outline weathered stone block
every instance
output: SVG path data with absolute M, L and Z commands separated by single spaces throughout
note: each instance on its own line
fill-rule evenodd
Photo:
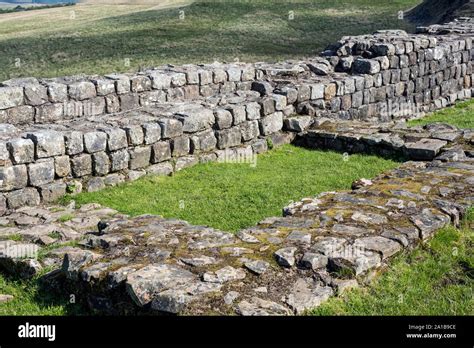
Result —
M 171 147 L 169 142 L 165 141 L 161 141 L 154 144 L 152 146 L 151 163 L 157 163 L 165 161 L 170 159 L 171 157 Z
M 131 125 L 124 128 L 127 136 L 128 144 L 132 146 L 141 145 L 144 143 L 144 133 L 143 128 L 139 125 Z
M 130 150 L 129 149 L 130 156 L 129 169 L 133 170 L 141 168 L 144 168 L 150 165 L 151 153 L 151 146 L 146 146 L 142 147 L 136 147 Z
M 106 95 L 105 98 L 106 112 L 109 113 L 116 113 L 120 111 L 120 103 L 119 98 L 115 95 Z
M 35 110 L 32 106 L 24 105 L 25 106 L 20 106 L 8 109 L 5 111 L 6 115 L 5 119 L 3 122 L 11 124 L 24 124 L 33 123 L 35 118 Z
M 24 91 L 25 103 L 29 105 L 38 106 L 43 104 L 47 102 L 48 101 L 47 88 L 39 84 L 28 84 L 24 86 Z
M 269 115 L 265 117 L 260 120 L 260 130 L 262 135 L 268 135 L 277 132 L 281 130 L 283 126 L 283 114 L 280 112 L 276 112 L 274 113 Z
M 20 190 L 10 192 L 6 195 L 7 199 L 7 204 L 10 209 L 15 209 L 20 208 L 26 206 L 34 206 L 39 205 L 41 201 L 40 196 L 36 188 L 25 188 Z
M 191 150 L 192 152 L 199 151 L 210 151 L 216 148 L 217 140 L 214 134 L 214 130 L 207 130 L 196 134 L 191 137 Z
M 233 128 L 216 131 L 217 143 L 217 147 L 220 149 L 224 149 L 226 148 L 235 146 L 240 145 L 242 136 L 241 135 L 240 128 L 238 127 L 233 127 Z
M 87 182 L 85 186 L 85 188 L 87 192 L 96 192 L 101 190 L 105 188 L 105 185 L 104 178 L 100 177 L 91 177 Z
M 147 173 L 152 175 L 156 175 L 163 176 L 170 175 L 174 170 L 172 165 L 168 162 L 164 162 L 158 164 L 152 165 L 146 168 Z
M 84 134 L 84 150 L 88 153 L 93 153 L 97 152 L 104 151 L 106 150 L 107 140 L 107 134 L 103 132 L 97 131 L 92 131 L 94 132 L 89 132 Z
M 58 156 L 54 158 L 55 164 L 55 173 L 57 177 L 65 177 L 69 176 L 71 171 L 70 164 L 70 160 L 69 156 L 65 155 L 63 156 Z
M 199 159 L 197 157 L 193 156 L 185 156 L 177 159 L 175 166 L 175 170 L 178 171 L 195 165 L 199 163 Z
M 47 92 L 50 102 L 55 103 L 60 103 L 66 101 L 68 97 L 67 90 L 67 85 L 59 83 L 52 82 L 47 84 L 48 88 Z
M 198 107 L 181 112 L 176 115 L 176 118 L 183 123 L 183 132 L 188 133 L 194 133 L 211 127 L 215 123 L 214 113 L 209 109 L 201 107 Z
M 24 187 L 27 185 L 28 179 L 27 169 L 25 165 L 15 165 L 17 166 L 0 167 L 0 191 L 10 191 L 15 189 L 19 189 Z
M 214 112 L 216 124 L 218 129 L 223 129 L 230 128 L 232 125 L 233 117 L 230 111 L 228 110 L 222 109 L 218 109 L 214 111 Z
M 83 100 L 90 99 L 96 97 L 96 90 L 95 86 L 92 82 L 84 81 L 83 82 L 79 82 L 73 83 L 68 86 L 68 90 L 69 96 L 73 99 L 82 101 Z
M 21 87 L 0 87 L 0 110 L 11 108 L 13 107 L 22 105 L 24 101 L 23 88 Z
M 36 132 L 27 134 L 27 138 L 31 139 L 34 142 L 36 151 L 35 152 L 36 158 L 44 158 L 62 155 L 65 153 L 65 145 L 64 136 L 60 132 L 52 131 L 40 131 Z
M 256 120 L 260 119 L 261 115 L 261 106 L 256 102 L 251 102 L 246 105 L 246 110 L 247 120 Z M 296 94 L 296 90 L 294 90 L 295 92 Z
M 71 158 L 71 170 L 74 177 L 80 177 L 84 176 L 89 175 L 92 173 L 92 160 L 90 155 L 86 154 L 82 154 Z
M 98 96 L 105 96 L 110 94 L 115 93 L 115 84 L 114 80 L 102 78 L 97 78 L 99 79 L 94 79 L 91 81 L 95 84 L 96 88 L 96 91 Z
M 151 80 L 147 76 L 143 76 L 139 75 L 140 76 L 135 76 L 130 79 L 132 92 L 142 92 L 146 91 L 151 90 L 152 84 Z
M 38 187 L 52 182 L 54 181 L 55 174 L 54 159 L 45 159 L 47 160 L 38 161 L 34 163 L 29 164 L 28 169 L 29 185 Z
M 254 139 L 258 137 L 260 133 L 259 128 L 259 124 L 257 120 L 252 120 L 254 121 L 248 121 L 241 124 L 240 127 L 243 142 L 244 141 L 248 141 Z
M 41 186 L 39 189 L 41 197 L 43 203 L 48 203 L 55 202 L 65 195 L 66 193 L 66 187 L 67 185 L 63 182 L 58 181 L 47 185 Z
M 128 150 L 124 149 L 122 150 L 121 150 L 110 153 L 111 168 L 111 172 L 114 172 L 122 170 L 127 169 L 129 165 L 130 156 Z
M 104 129 L 99 129 L 107 134 L 107 149 L 110 153 L 110 151 L 115 151 L 124 148 L 126 148 L 128 145 L 127 135 L 125 131 L 119 128 L 108 128 Z
M 226 107 L 226 109 L 230 111 L 232 115 L 233 119 L 233 125 L 238 125 L 246 120 L 246 110 L 244 105 L 231 105 Z
M 109 157 L 106 152 L 97 152 L 92 155 L 93 169 L 93 171 L 94 175 L 101 176 L 108 174 L 110 170 L 110 161 Z
M 168 75 L 162 72 L 151 72 L 149 76 L 152 82 L 152 87 L 155 89 L 166 89 L 170 88 L 171 84 L 171 76 Z
M 83 102 L 77 101 L 71 99 L 62 103 L 63 107 L 63 118 L 66 119 L 70 119 L 83 116 L 85 112 Z M 90 114 L 90 110 L 87 110 L 87 113 Z M 87 101 L 84 102 L 85 104 Z
M 34 143 L 29 139 L 23 139 L 20 138 L 11 140 L 7 143 L 7 147 L 10 153 L 10 156 L 14 164 L 20 164 L 29 163 L 34 161 Z
M 357 59 L 356 59 L 353 65 L 353 70 L 355 73 L 362 74 L 374 74 L 379 73 L 381 69 L 380 62 L 376 60 L 371 59 L 367 59 L 359 58 Z
M 178 120 L 170 118 L 162 118 L 164 119 L 160 119 L 158 123 L 160 124 L 162 133 L 161 132 L 161 136 L 163 139 L 167 139 L 177 137 L 182 135 L 183 133 L 183 123 Z
M 144 138 L 145 144 L 152 144 L 157 142 L 161 139 L 161 135 L 162 133 L 160 125 L 157 123 L 148 123 L 143 125 L 144 134 Z
M 298 117 L 293 117 L 285 119 L 284 124 L 286 130 L 297 132 L 302 132 L 307 129 L 310 125 L 312 120 L 312 116 L 300 116 Z
M 45 104 L 40 106 L 36 108 L 35 119 L 35 123 L 51 123 L 55 121 L 61 120 L 63 117 L 63 104 L 59 103 L 53 104 Z
M 185 136 L 183 136 L 172 139 L 171 142 L 172 155 L 175 157 L 183 156 L 189 154 L 190 150 L 190 141 L 189 137 Z
M 66 154 L 69 155 L 75 155 L 83 152 L 84 150 L 84 146 L 83 135 L 81 132 L 77 131 L 69 131 L 71 132 L 66 132 L 64 133 L 65 145 Z
M 137 94 L 123 94 L 119 96 L 121 111 L 125 111 L 132 110 L 139 108 L 140 104 L 139 103 L 139 98 Z
M 86 116 L 95 116 L 104 114 L 106 109 L 106 105 L 105 98 L 103 97 L 96 97 L 91 99 L 85 100 L 82 103 L 83 111 L 83 115 Z

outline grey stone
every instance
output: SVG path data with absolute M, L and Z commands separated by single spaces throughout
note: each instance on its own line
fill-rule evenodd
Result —
M 199 159 L 197 157 L 193 156 L 185 156 L 177 159 L 175 165 L 175 170 L 178 171 L 195 165 L 199 163 Z
M 174 265 L 162 264 L 151 264 L 127 275 L 126 286 L 126 290 L 137 305 L 144 306 L 152 302 L 153 299 L 161 292 L 170 289 L 185 285 L 192 281 L 196 280 L 196 276 L 192 273 L 186 270 L 180 268 Z
M 128 145 L 127 134 L 124 130 L 117 128 L 108 128 L 104 129 L 100 129 L 103 131 L 107 134 L 107 150 L 110 151 L 114 151 L 122 149 L 127 147 Z
M 24 88 L 18 87 L 0 87 L 0 110 L 11 108 L 13 107 L 22 105 L 24 100 L 23 89 Z
M 28 164 L 28 169 L 29 185 L 34 186 L 41 186 L 50 183 L 54 180 L 55 174 L 54 159 L 46 159 L 48 160 L 39 161 L 35 163 Z
M 434 139 L 422 139 L 417 142 L 413 143 L 405 143 L 405 151 L 407 155 L 410 159 L 417 160 L 426 160 L 430 161 L 438 154 L 443 147 L 447 145 L 447 142 L 445 141 Z
M 380 63 L 376 60 L 359 58 L 354 61 L 354 62 L 352 67 L 354 72 L 360 74 L 375 74 L 380 72 L 381 68 Z
M 327 286 L 321 286 L 314 284 L 312 280 L 298 279 L 293 286 L 291 292 L 287 297 L 285 301 L 295 312 L 297 314 L 301 314 L 308 310 L 313 309 L 319 306 L 326 301 L 333 295 L 333 291 L 331 287 Z
M 16 165 L 14 166 L 0 167 L 0 191 L 10 191 L 14 189 L 19 189 L 27 186 L 28 178 L 27 171 L 27 167 L 24 165 Z
M 92 153 L 104 151 L 106 150 L 107 142 L 107 134 L 103 132 L 95 131 L 93 132 L 88 132 L 84 134 L 84 150 L 88 153 Z
M 142 147 L 136 147 L 130 150 L 129 149 L 130 156 L 129 169 L 133 170 L 146 167 L 149 166 L 151 157 L 151 147 L 149 146 L 146 146 Z
M 260 275 L 266 272 L 270 266 L 271 265 L 267 262 L 262 260 L 254 260 L 243 263 L 245 267 L 251 271 L 258 275 Z
M 194 257 L 184 258 L 179 259 L 186 264 L 194 267 L 198 267 L 216 264 L 218 261 L 213 257 L 203 255 L 201 256 Z
M 64 114 L 64 107 L 62 103 L 56 103 L 54 104 L 45 104 L 40 106 L 36 108 L 35 119 L 35 123 L 51 123 L 62 119 Z
M 214 283 L 218 283 L 222 284 L 231 281 L 240 280 L 245 278 L 246 274 L 242 269 L 237 269 L 231 266 L 227 266 L 214 272 L 208 272 L 204 273 L 203 277 L 203 281 L 208 282 Z
M 236 310 L 238 314 L 245 316 L 273 316 L 290 315 L 291 311 L 285 307 L 277 303 L 270 301 L 261 299 L 257 297 L 252 297 L 249 301 L 245 300 L 240 302 L 237 306 Z
M 163 139 L 167 139 L 177 137 L 182 135 L 183 133 L 183 124 L 179 120 L 173 119 L 160 119 L 159 122 L 162 131 L 161 135 Z
M 311 116 L 301 116 L 299 117 L 294 117 L 288 118 L 284 120 L 284 125 L 286 130 L 297 132 L 302 132 L 306 130 L 310 125 L 312 121 L 312 120 Z
M 421 238 L 425 240 L 431 237 L 435 231 L 440 229 L 450 222 L 450 218 L 445 215 L 439 214 L 435 214 L 429 209 L 423 209 L 422 214 L 413 215 L 410 219 L 415 225 L 419 229 Z
M 278 264 L 284 267 L 292 267 L 295 263 L 296 262 L 295 255 L 297 248 L 293 247 L 286 247 L 288 248 L 284 248 L 277 250 L 274 254 L 274 255 Z
M 217 146 L 219 149 L 223 149 L 240 145 L 242 136 L 241 135 L 240 129 L 237 127 L 231 127 L 233 128 L 216 131 L 217 142 Z
M 36 188 L 25 188 L 20 190 L 10 192 L 6 195 L 8 207 L 11 209 L 15 209 L 20 208 L 26 206 L 35 206 L 40 204 L 40 196 Z
M 96 89 L 93 83 L 84 81 L 82 82 L 77 82 L 70 85 L 69 85 L 68 89 L 69 95 L 72 99 L 78 100 L 82 100 L 94 98 L 96 95 Z
M 56 202 L 58 200 L 66 194 L 66 184 L 62 182 L 53 182 L 53 183 L 41 186 L 39 189 L 42 201 L 46 203 Z
M 37 158 L 45 158 L 49 157 L 58 156 L 65 154 L 65 144 L 64 137 L 61 133 L 54 131 L 43 131 L 39 132 L 29 133 L 26 136 L 34 142 L 36 151 L 35 153 Z
M 109 173 L 110 169 L 110 161 L 109 157 L 106 152 L 97 152 L 92 155 L 93 171 L 94 175 L 99 176 L 105 175 Z
M 144 134 L 144 138 L 145 144 L 153 144 L 159 141 L 161 138 L 162 131 L 160 125 L 157 123 L 148 123 L 143 125 Z
M 212 150 L 216 148 L 217 140 L 212 129 L 211 129 L 198 133 L 197 133 L 191 137 L 191 152 L 194 153 L 201 151 L 207 152 Z
M 232 115 L 230 111 L 225 109 L 218 109 L 214 111 L 215 119 L 216 124 L 218 129 L 220 130 L 224 129 L 229 128 L 232 126 L 233 119 Z
M 262 135 L 268 135 L 277 132 L 281 130 L 283 126 L 283 114 L 280 112 L 276 112 L 274 113 L 264 117 L 260 120 L 260 130 Z
M 55 103 L 65 102 L 66 101 L 68 96 L 67 91 L 67 86 L 64 84 L 52 82 L 47 85 L 48 90 L 47 91 L 50 102 Z
M 85 187 L 87 192 L 96 192 L 101 190 L 105 188 L 105 183 L 103 178 L 101 177 L 91 177 L 87 182 Z
M 304 254 L 304 255 L 300 262 L 302 266 L 306 268 L 315 270 L 323 268 L 325 268 L 328 262 L 328 257 L 322 254 L 316 253 L 308 252 Z
M 84 176 L 89 175 L 92 173 L 92 161 L 91 156 L 87 154 L 85 154 L 81 155 L 75 156 L 71 158 L 71 171 L 74 177 L 80 177 Z
M 24 105 L 5 110 L 5 120 L 1 122 L 6 122 L 13 124 L 26 124 L 33 123 L 35 118 L 35 110 L 32 106 Z M 1 121 L 1 116 L 0 120 Z
M 150 166 L 146 169 L 148 174 L 156 175 L 161 176 L 166 176 L 171 174 L 174 170 L 172 164 L 168 162 L 164 162 Z
M 64 134 L 65 142 L 66 154 L 69 155 L 74 155 L 82 153 L 84 150 L 84 145 L 83 136 L 81 132 L 75 131 L 71 131 L 69 132 L 65 132 Z
M 385 259 L 390 257 L 397 253 L 401 248 L 400 244 L 390 239 L 379 236 L 374 236 L 372 237 L 366 237 L 357 239 L 354 243 L 354 247 L 358 247 L 364 249 L 378 252 L 382 254 L 382 258 Z
M 259 124 L 257 120 L 252 120 L 254 121 L 248 121 L 243 123 L 239 125 L 241 132 L 243 141 L 249 141 L 258 137 L 260 133 L 259 126 Z
M 144 142 L 144 131 L 142 127 L 138 125 L 129 125 L 131 126 L 124 127 L 125 132 L 126 132 L 128 143 L 130 145 L 142 145 Z
M 211 110 L 201 107 L 197 107 L 199 108 L 195 108 L 179 112 L 175 117 L 183 123 L 183 132 L 188 133 L 192 133 L 200 131 L 210 127 L 214 124 L 215 120 L 213 112 Z
M 34 161 L 34 143 L 29 139 L 22 139 L 18 138 L 20 139 L 15 139 L 11 140 L 7 143 L 7 147 L 10 153 L 12 160 L 14 164 L 20 164 L 29 163 Z
M 169 142 L 165 141 L 161 141 L 156 143 L 152 145 L 151 162 L 152 163 L 157 163 L 165 161 L 170 159 L 171 157 L 171 148 Z
M 190 141 L 189 137 L 185 136 L 181 136 L 175 138 L 170 141 L 171 144 L 172 156 L 177 157 L 188 155 L 190 152 Z

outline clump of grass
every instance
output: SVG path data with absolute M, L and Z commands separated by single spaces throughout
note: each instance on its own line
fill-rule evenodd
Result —
M 70 214 L 65 214 L 61 216 L 60 216 L 58 220 L 60 222 L 66 222 L 72 220 L 74 217 L 74 215 Z
M 447 123 L 461 128 L 474 128 L 474 101 L 470 101 L 464 102 L 459 103 L 452 107 L 441 110 L 420 119 L 414 120 L 409 121 L 408 124 L 412 126 L 420 125 L 424 125 L 437 122 L 443 123 Z

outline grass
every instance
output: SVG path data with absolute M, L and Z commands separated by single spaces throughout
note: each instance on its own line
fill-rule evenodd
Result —
M 464 102 L 459 103 L 452 107 L 441 110 L 420 119 L 409 121 L 409 125 L 415 126 L 418 125 L 425 125 L 431 123 L 438 122 L 447 123 L 451 124 L 460 128 L 474 128 L 474 102 L 473 100 Z
M 178 173 L 172 177 L 147 177 L 134 182 L 93 193 L 84 193 L 72 198 L 79 204 L 94 202 L 113 208 L 129 215 L 154 214 L 186 220 L 193 224 L 203 224 L 227 231 L 234 231 L 251 226 L 268 216 L 280 216 L 282 207 L 288 205 L 291 200 L 296 200 L 326 191 L 348 189 L 353 181 L 362 177 L 372 177 L 383 171 L 398 166 L 397 162 L 373 156 L 359 155 L 352 155 L 345 161 L 342 154 L 332 152 L 316 151 L 288 145 L 259 156 L 255 168 L 248 164 L 214 163 L 202 164 Z
M 420 246 L 412 252 L 405 252 L 391 261 L 388 270 L 375 280 L 373 284 L 367 287 L 352 290 L 342 297 L 332 298 L 312 312 L 313 315 L 424 315 L 474 315 L 474 210 L 470 210 L 463 227 L 459 230 L 452 227 L 443 228 L 429 243 Z
M 176 64 L 221 61 L 272 61 L 316 55 L 328 45 L 347 35 L 365 34 L 379 29 L 398 28 L 413 30 L 412 26 L 397 18 L 398 11 L 407 9 L 419 3 L 419 0 L 313 0 L 273 1 L 258 0 L 226 1 L 155 0 L 131 4 L 119 5 L 95 4 L 91 2 L 70 7 L 31 11 L 0 15 L 0 80 L 15 77 L 33 76 L 44 77 L 79 74 L 102 74 L 117 71 L 121 72 L 134 71 L 143 66 L 155 66 L 168 63 Z

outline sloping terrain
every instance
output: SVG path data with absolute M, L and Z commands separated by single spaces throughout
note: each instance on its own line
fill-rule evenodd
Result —
M 407 12 L 406 17 L 410 21 L 420 25 L 428 25 L 446 22 L 462 17 L 470 17 L 474 16 L 474 0 L 425 0 L 423 3 Z

